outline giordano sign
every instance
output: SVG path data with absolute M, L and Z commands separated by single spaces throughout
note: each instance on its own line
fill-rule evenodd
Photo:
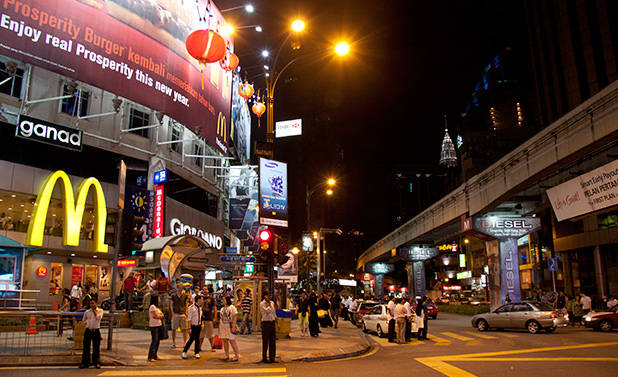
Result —
M 26 244 L 34 246 L 42 246 L 46 219 L 51 197 L 56 183 L 59 179 L 63 188 L 64 215 L 63 234 L 63 245 L 74 246 L 79 246 L 80 228 L 85 208 L 86 199 L 91 186 L 94 190 L 95 212 L 94 237 L 94 252 L 108 252 L 108 246 L 104 241 L 107 212 L 105 199 L 102 187 L 97 179 L 92 177 L 84 179 L 78 188 L 76 205 L 72 186 L 68 175 L 63 171 L 56 171 L 48 176 L 40 189 L 28 229 L 26 240 Z

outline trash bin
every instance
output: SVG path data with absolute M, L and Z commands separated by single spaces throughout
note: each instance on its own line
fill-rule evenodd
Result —
M 291 321 L 291 315 L 292 315 L 291 311 L 279 309 L 277 309 L 276 312 L 275 330 L 277 339 L 282 339 L 290 337 Z

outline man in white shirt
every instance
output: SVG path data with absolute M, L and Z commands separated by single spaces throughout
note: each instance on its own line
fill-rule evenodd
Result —
M 92 354 L 92 363 L 98 370 L 100 367 L 99 359 L 101 338 L 100 329 L 100 323 L 104 313 L 102 309 L 97 307 L 97 304 L 95 300 L 90 300 L 90 309 L 85 312 L 82 320 L 85 324 L 86 328 L 84 333 L 82 361 L 79 367 L 81 369 L 88 368 L 91 363 L 90 352 L 90 343 L 92 342 L 93 349 Z
M 82 294 L 81 282 L 76 282 L 72 288 L 71 291 L 71 297 L 75 298 L 80 302 L 81 302 Z
M 350 321 L 354 324 L 356 325 L 356 321 L 355 316 L 357 311 L 358 305 L 358 301 L 351 298 L 348 310 L 349 311 Z
M 406 339 L 405 335 L 407 318 L 408 312 L 403 303 L 402 298 L 396 298 L 396 304 L 394 310 L 396 324 L 397 344 L 406 344 Z
M 589 313 L 591 310 L 591 298 L 584 293 L 580 293 L 580 297 L 581 295 L 580 303 L 582 306 L 582 310 L 584 315 Z
M 412 312 L 410 303 L 410 299 L 406 296 L 403 301 L 404 301 L 403 305 L 407 312 L 406 332 L 405 333 L 406 342 L 409 342 L 411 338 L 411 332 L 412 328 L 411 323 L 412 318 L 411 317 Z
M 196 360 L 200 358 L 199 354 L 201 326 L 203 298 L 200 294 L 195 297 L 195 303 L 188 308 L 187 321 L 190 326 L 189 333 L 190 336 L 188 341 L 185 345 L 183 350 L 182 357 L 184 359 L 188 358 L 186 353 L 190 348 L 192 342 L 195 342 L 195 346 L 194 351 Z
M 263 299 L 260 305 L 262 336 L 262 362 L 267 363 L 274 363 L 276 354 L 276 343 L 275 324 L 276 312 L 274 302 L 272 301 L 268 292 L 263 292 Z M 268 354 L 268 360 L 267 357 L 267 352 Z
M 388 303 L 387 306 L 387 312 L 389 321 L 388 324 L 388 342 L 391 343 L 395 342 L 395 330 L 396 324 L 394 308 L 395 308 L 395 299 L 393 296 Z

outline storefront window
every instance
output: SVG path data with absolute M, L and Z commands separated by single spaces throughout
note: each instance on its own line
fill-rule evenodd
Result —
M 608 213 L 597 216 L 598 222 L 598 228 L 601 229 L 605 229 L 614 228 L 618 226 L 618 211 Z
M 15 282 L 16 268 L 16 257 L 12 256 L 0 255 L 0 282 Z

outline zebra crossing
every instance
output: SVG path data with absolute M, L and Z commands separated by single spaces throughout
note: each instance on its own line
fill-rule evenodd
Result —
M 429 340 L 427 341 L 420 341 L 413 338 L 412 340 L 404 345 L 400 345 L 396 343 L 389 343 L 387 338 L 380 338 L 374 335 L 371 338 L 382 347 L 415 346 L 426 344 L 440 346 L 448 346 L 455 343 L 460 342 L 475 344 L 488 341 L 496 342 L 505 341 L 512 341 L 528 334 L 523 334 L 500 332 L 481 333 L 481 332 L 461 330 L 455 330 L 445 331 L 437 330 L 434 332 L 429 332 L 428 336 Z

